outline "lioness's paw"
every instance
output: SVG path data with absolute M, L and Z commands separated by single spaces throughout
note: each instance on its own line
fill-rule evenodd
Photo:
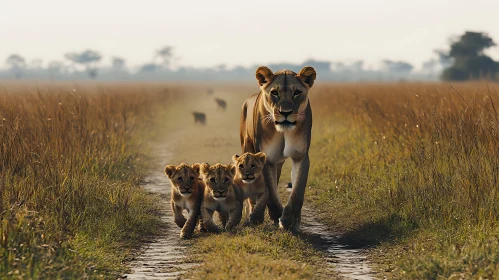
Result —
M 180 234 L 180 238 L 183 239 L 188 239 L 192 238 L 193 233 L 192 235 L 192 233 L 182 232 Z

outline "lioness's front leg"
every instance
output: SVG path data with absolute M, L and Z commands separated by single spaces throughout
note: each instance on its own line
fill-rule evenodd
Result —
M 264 219 L 265 209 L 268 201 L 269 193 L 267 189 L 265 189 L 265 192 L 259 196 L 250 214 L 250 222 L 254 224 L 257 223 L 263 223 Z
M 200 214 L 198 210 L 195 210 L 191 211 L 190 215 L 181 231 L 180 236 L 182 238 L 186 239 L 192 237 L 193 233 L 195 228 Z
M 227 231 L 228 230 L 232 229 L 237 226 L 240 222 L 242 217 L 243 203 L 238 201 L 235 206 L 230 212 L 230 217 L 228 222 L 226 226 Z
M 278 222 L 283 210 L 282 205 L 278 196 L 277 191 L 276 167 L 275 165 L 267 161 L 262 171 L 264 176 L 264 180 L 268 190 L 268 202 L 267 204 L 270 218 L 276 223 Z
M 172 198 L 171 203 L 171 207 L 174 214 L 174 220 L 178 227 L 183 228 L 186 222 L 186 218 L 184 217 L 182 211 L 184 210 L 180 207 L 176 206 L 176 205 Z
M 204 226 L 208 232 L 218 233 L 220 232 L 220 228 L 215 224 L 213 220 L 213 216 L 214 210 L 209 209 L 204 207 L 204 205 L 201 206 L 201 211 L 203 223 Z
M 306 154 L 301 160 L 293 159 L 292 172 L 292 182 L 293 188 L 287 204 L 284 208 L 279 224 L 281 228 L 287 229 L 291 229 L 294 231 L 299 231 L 300 227 L 301 219 L 301 209 L 303 204 L 305 191 L 308 177 L 309 167 L 310 163 L 308 154 Z

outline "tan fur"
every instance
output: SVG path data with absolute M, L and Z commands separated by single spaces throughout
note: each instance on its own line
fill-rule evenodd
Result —
M 243 191 L 243 199 L 249 202 L 250 209 L 249 222 L 253 224 L 258 224 L 263 222 L 264 220 L 265 209 L 268 201 L 268 190 L 265 183 L 262 171 L 266 161 L 266 156 L 262 151 L 256 154 L 250 153 L 245 153 L 240 156 L 236 155 L 233 156 L 233 162 L 236 167 L 236 173 L 234 179 L 234 183 L 241 187 Z
M 202 200 L 205 187 L 203 182 L 199 180 L 200 170 L 200 164 L 196 163 L 191 166 L 184 163 L 177 165 L 167 165 L 164 170 L 171 182 L 171 205 L 174 216 L 175 223 L 182 229 L 180 235 L 181 238 L 188 238 L 192 237 L 195 228 L 200 215 Z M 188 211 L 189 215 L 188 219 L 185 218 L 182 212 L 185 208 Z
M 309 167 L 309 159 L 308 152 L 311 138 L 312 118 L 312 112 L 308 98 L 308 93 L 316 78 L 316 73 L 313 67 L 305 67 L 297 74 L 289 70 L 283 70 L 273 73 L 268 67 L 262 66 L 256 70 L 256 78 L 260 87 L 260 93 L 251 96 L 243 103 L 240 126 L 240 136 L 242 152 L 265 152 L 267 159 L 263 172 L 264 177 L 269 193 L 268 209 L 271 219 L 279 223 L 282 228 L 299 230 L 301 219 L 301 210 L 303 203 L 305 188 L 307 182 Z M 283 163 L 288 158 L 293 159 L 292 180 L 293 189 L 287 204 L 283 209 L 277 193 L 277 188 Z
M 235 166 L 231 164 L 227 165 L 217 164 L 210 166 L 206 163 L 201 164 L 201 174 L 206 187 L 204 193 L 204 197 L 202 202 L 201 211 L 203 223 L 207 231 L 218 233 L 221 229 L 213 222 L 213 212 L 218 212 L 224 228 L 230 230 L 238 225 L 242 217 L 243 200 L 242 199 L 242 191 L 239 186 L 235 185 L 233 181 L 233 178 L 235 174 Z

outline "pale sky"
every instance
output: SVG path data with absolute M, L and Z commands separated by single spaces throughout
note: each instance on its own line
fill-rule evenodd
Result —
M 103 64 L 108 64 L 112 55 L 123 56 L 131 66 L 151 61 L 154 51 L 163 45 L 172 45 L 181 65 L 204 67 L 224 63 L 230 66 L 288 62 L 299 63 L 309 58 L 332 61 L 364 59 L 369 65 L 383 59 L 404 60 L 419 66 L 433 54 L 432 50 L 446 47 L 450 35 L 460 35 L 466 30 L 486 32 L 499 44 L 499 0 L 420 0 L 414 1 L 392 0 L 294 1 L 256 0 L 247 1 L 227 0 L 172 1 L 166 0 L 88 0 L 82 1 L 60 0 L 0 0 L 0 68 L 7 56 L 13 53 L 20 53 L 29 61 L 38 58 L 43 60 L 45 64 L 51 60 L 63 60 L 63 54 L 70 51 L 80 51 L 90 48 L 100 51 L 104 55 Z M 499 60 L 499 46 L 488 52 L 494 59 Z

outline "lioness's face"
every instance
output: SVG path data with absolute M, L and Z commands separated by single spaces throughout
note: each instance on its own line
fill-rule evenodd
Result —
M 282 70 L 275 73 L 265 66 L 260 66 L 256 72 L 256 77 L 262 92 L 264 105 L 268 113 L 264 118 L 264 122 L 273 122 L 277 131 L 284 132 L 282 131 L 292 130 L 296 127 L 297 123 L 305 120 L 305 109 L 308 104 L 308 93 L 315 80 L 316 73 L 313 67 L 305 67 L 297 74 L 289 70 Z
M 240 156 L 236 155 L 233 156 L 233 162 L 236 167 L 236 177 L 240 177 L 244 183 L 251 183 L 255 181 L 262 173 L 263 168 L 265 164 L 266 158 L 265 153 L 261 152 L 255 154 L 247 152 Z
M 210 166 L 206 163 L 201 164 L 201 174 L 205 183 L 215 200 L 224 200 L 227 196 L 228 192 L 230 188 L 233 183 L 233 178 L 235 174 L 235 166 L 231 164 L 228 165 L 216 164 L 214 166 Z
M 186 197 L 190 196 L 194 189 L 197 180 L 198 180 L 200 173 L 200 164 L 195 163 L 191 166 L 183 163 L 177 166 L 173 165 L 167 165 L 165 168 L 165 173 L 170 179 L 174 187 L 178 189 L 181 195 Z

